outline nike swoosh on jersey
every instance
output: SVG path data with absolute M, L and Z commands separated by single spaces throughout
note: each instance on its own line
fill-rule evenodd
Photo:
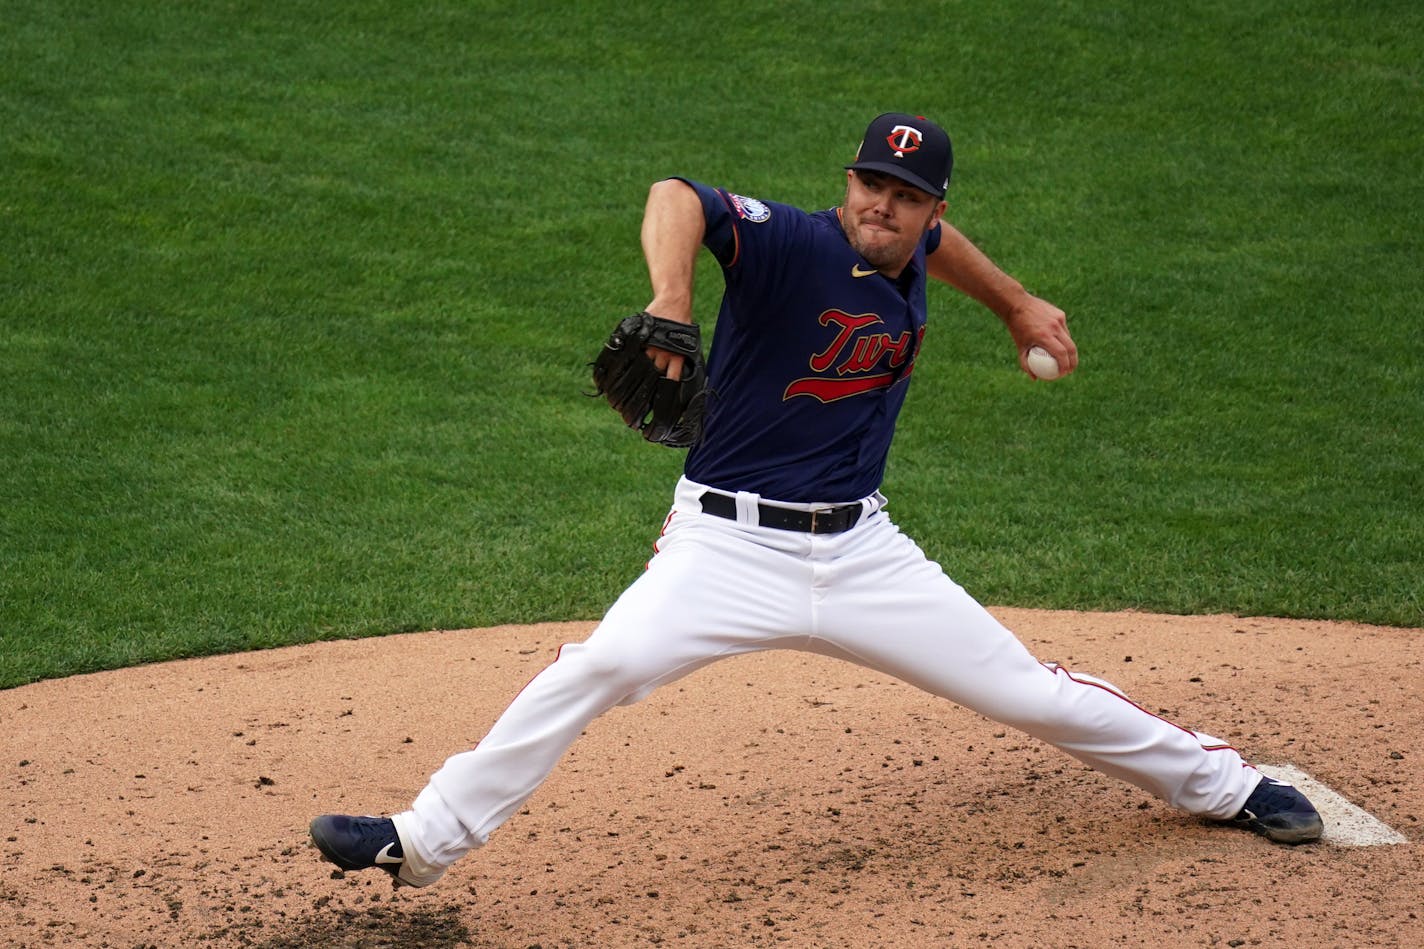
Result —
M 857 264 L 852 267 L 851 274 L 854 277 L 865 277 L 879 273 L 878 269 L 862 269 L 861 265 Z

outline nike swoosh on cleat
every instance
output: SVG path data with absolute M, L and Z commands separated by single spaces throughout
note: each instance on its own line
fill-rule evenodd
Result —
M 397 845 L 393 840 L 380 850 L 375 857 L 373 862 L 377 865 L 399 865 L 404 862 L 402 857 L 394 857 L 390 855 L 391 849 Z
M 852 267 L 851 274 L 854 277 L 864 277 L 873 275 L 879 272 L 879 271 L 875 269 L 863 270 L 859 264 L 857 264 Z

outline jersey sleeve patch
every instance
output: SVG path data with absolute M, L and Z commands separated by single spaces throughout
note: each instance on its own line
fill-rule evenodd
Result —
M 728 194 L 737 217 L 752 223 L 763 223 L 771 218 L 771 209 L 763 202 L 757 199 L 734 194 Z

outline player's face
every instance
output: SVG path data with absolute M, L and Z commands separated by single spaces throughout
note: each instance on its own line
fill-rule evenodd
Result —
M 841 216 L 842 225 L 853 248 L 870 264 L 891 277 L 897 277 L 912 257 L 919 242 L 928 229 L 938 222 L 946 206 L 945 202 L 894 177 L 874 172 L 850 171 L 847 175 L 847 188 Z

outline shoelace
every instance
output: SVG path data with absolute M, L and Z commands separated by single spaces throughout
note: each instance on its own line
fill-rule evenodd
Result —
M 394 835 L 385 825 L 384 821 L 369 819 L 353 819 L 351 823 L 358 836 L 360 846 L 364 849 L 368 848 L 374 853 L 393 841 L 393 845 L 388 852 L 389 857 L 404 858 L 398 836 Z
M 1301 796 L 1291 785 L 1268 784 L 1263 782 L 1248 802 L 1248 808 L 1258 814 L 1285 811 L 1300 810 Z M 1249 807 L 1254 803 L 1256 807 Z

